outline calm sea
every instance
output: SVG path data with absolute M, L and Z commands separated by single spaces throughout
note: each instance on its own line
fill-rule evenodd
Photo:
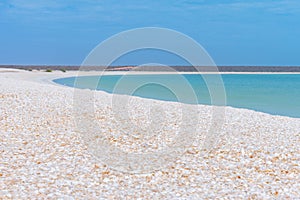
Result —
M 58 79 L 54 80 L 56 83 L 72 87 L 95 89 L 105 91 L 110 93 L 125 94 L 147 98 L 169 101 L 177 101 L 185 103 L 195 103 L 192 99 L 191 93 L 187 92 L 192 88 L 197 98 L 197 103 L 211 105 L 211 100 L 210 93 L 205 81 L 201 75 L 191 74 L 179 75 L 162 74 L 160 75 L 128 75 L 124 76 L 118 75 L 96 76 L 74 77 Z M 272 114 L 294 117 L 300 118 L 300 74 L 223 74 L 221 77 L 223 81 L 226 95 L 226 105 L 239 108 L 245 108 Z M 186 83 L 190 84 L 191 88 L 188 88 Z M 217 76 L 215 75 L 205 75 L 208 76 Z M 183 96 L 185 98 L 177 98 Z

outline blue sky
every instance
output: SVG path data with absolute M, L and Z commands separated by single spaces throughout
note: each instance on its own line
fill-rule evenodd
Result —
M 122 31 L 134 28 L 151 26 L 169 28 L 183 33 L 193 38 L 205 48 L 218 65 L 300 65 L 300 0 L 263 0 L 259 1 L 219 0 L 166 0 L 162 1 L 154 0 L 129 0 L 125 1 L 117 0 L 10 0 L 0 0 L 0 64 L 46 64 L 50 65 L 65 64 L 80 64 L 90 51 L 103 40 Z M 119 59 L 115 64 L 140 64 L 151 62 L 166 64 L 186 64 L 182 60 L 166 53 L 148 52 L 133 53 Z

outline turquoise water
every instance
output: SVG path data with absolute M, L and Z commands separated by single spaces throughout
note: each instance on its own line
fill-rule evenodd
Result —
M 223 80 L 227 99 L 226 105 L 239 108 L 245 108 L 272 114 L 276 115 L 280 115 L 300 118 L 300 74 L 221 74 Z M 113 75 L 101 76 L 100 81 L 98 76 L 88 76 L 78 78 L 74 77 L 58 79 L 54 80 L 56 83 L 72 87 L 95 89 L 105 91 L 111 93 L 126 94 L 148 98 L 169 101 L 177 101 L 185 103 L 196 103 L 192 100 L 192 96 L 187 91 L 184 84 L 180 82 L 177 75 L 169 75 L 129 75 L 125 76 L 117 75 Z M 197 103 L 202 104 L 211 104 L 210 94 L 204 80 L 201 75 L 191 74 L 181 75 L 192 87 L 197 98 Z M 176 91 L 168 89 L 169 87 L 178 89 Z M 216 75 L 207 75 L 211 77 Z M 166 87 L 161 86 L 162 83 Z M 137 88 L 135 86 L 142 86 Z

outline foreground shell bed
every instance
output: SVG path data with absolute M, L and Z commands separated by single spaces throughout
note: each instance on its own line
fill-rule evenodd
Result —
M 204 140 L 211 121 L 210 115 L 211 107 L 202 105 L 194 106 L 201 118 L 198 122 L 198 137 L 186 149 L 182 155 L 159 169 L 145 174 L 126 173 L 114 170 L 106 164 L 99 161 L 93 156 L 77 131 L 73 114 L 73 89 L 30 79 L 49 75 L 41 72 L 0 73 L 0 157 L 0 199 L 50 198 L 79 199 L 83 198 L 94 199 L 100 198 L 107 199 L 121 199 L 125 197 L 129 199 L 199 199 L 223 197 L 230 198 L 287 198 L 294 199 L 300 197 L 300 152 L 299 148 L 300 138 L 300 119 L 270 115 L 244 109 L 226 108 L 226 114 L 225 121 L 213 151 L 205 153 L 199 144 Z M 182 108 L 181 103 L 172 103 L 132 97 L 130 103 L 132 110 L 129 116 L 130 125 L 125 123 L 121 127 L 113 114 L 113 108 L 108 105 L 113 95 L 102 92 L 97 92 L 95 106 L 95 118 L 99 123 L 99 128 L 103 131 L 101 136 L 123 151 L 129 153 L 155 152 L 172 143 L 173 134 L 182 126 L 180 113 Z M 148 117 L 151 112 L 151 106 L 164 108 L 162 120 L 155 121 L 161 126 L 155 126 Z M 146 134 L 140 134 L 143 130 Z

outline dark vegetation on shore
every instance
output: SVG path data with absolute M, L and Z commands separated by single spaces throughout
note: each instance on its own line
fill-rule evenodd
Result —
M 214 71 L 212 67 L 208 67 L 200 66 L 202 67 L 182 66 L 173 66 L 169 67 L 157 66 L 147 66 L 139 67 L 135 68 L 135 66 L 111 66 L 107 67 L 101 66 L 85 66 L 80 69 L 86 71 L 91 71 L 93 70 L 98 71 L 102 71 L 106 69 L 108 71 L 128 71 L 132 70 L 137 71 L 169 71 L 190 72 L 199 71 L 206 72 L 210 72 Z M 218 70 L 221 72 L 300 72 L 300 66 L 218 66 Z M 43 70 L 41 71 L 50 70 L 59 70 L 64 72 L 66 71 L 79 70 L 80 66 L 58 66 L 52 65 L 54 66 L 46 65 L 0 65 L 0 68 L 9 68 L 29 70 L 29 71 L 36 70 Z

